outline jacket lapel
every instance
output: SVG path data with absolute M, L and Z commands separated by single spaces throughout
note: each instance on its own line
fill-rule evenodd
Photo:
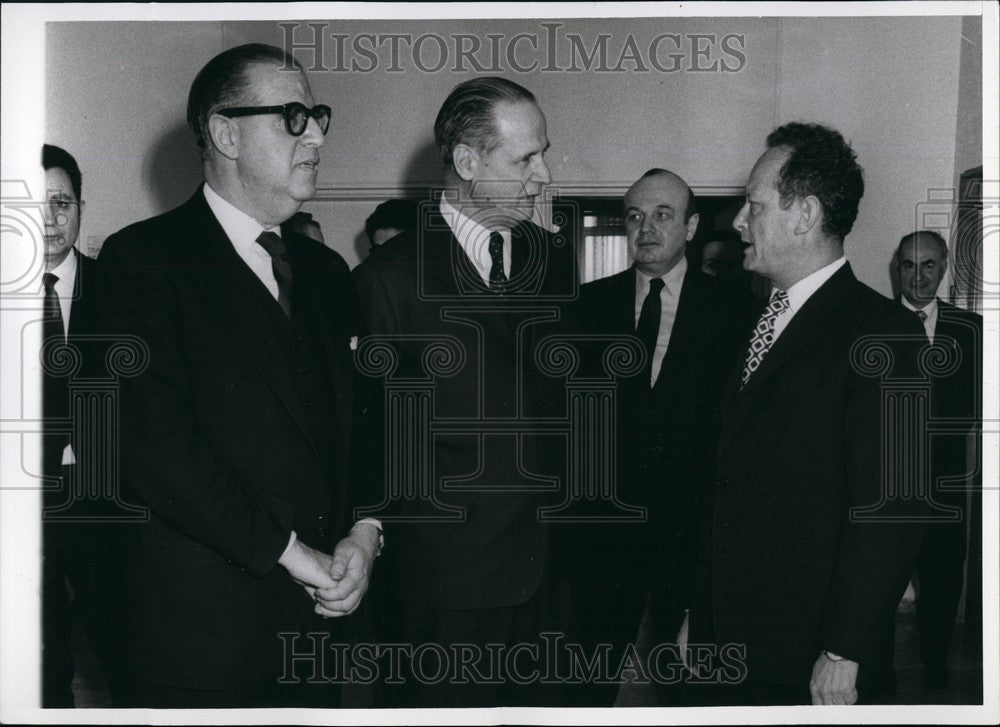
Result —
M 677 310 L 666 353 L 662 362 L 653 390 L 658 393 L 670 389 L 676 389 L 680 383 L 686 380 L 692 371 L 689 362 L 707 361 L 704 354 L 713 338 L 712 332 L 707 329 L 707 316 L 709 305 L 707 299 L 707 292 L 701 271 L 690 266 L 683 280 Z
M 327 266 L 322 264 L 309 264 L 308 243 L 293 231 L 283 228 L 282 236 L 286 244 L 296 286 L 308 299 L 319 329 L 309 332 L 321 339 L 332 388 L 330 400 L 334 403 L 337 427 L 338 461 L 345 462 L 353 417 L 353 370 L 350 349 L 351 338 L 359 332 L 353 329 L 344 308 L 331 309 L 329 301 L 347 299 L 351 291 L 342 291 L 340 295 L 328 288 L 336 283 L 326 274 Z
M 441 226 L 434 226 L 424 234 L 424 249 L 420 264 L 425 267 L 421 277 L 425 284 L 422 292 L 429 292 L 433 295 L 442 295 L 442 307 L 467 309 L 474 319 L 490 330 L 512 351 L 516 348 L 515 332 L 504 308 L 504 299 L 491 291 L 442 217 L 438 217 Z
M 767 353 L 757 370 L 751 375 L 743 389 L 738 394 L 738 399 L 745 400 L 752 397 L 754 391 L 771 377 L 775 375 L 788 360 L 826 332 L 833 324 L 843 296 L 855 280 L 849 264 L 845 264 L 811 296 L 795 315 Z M 741 358 L 737 375 L 737 387 L 744 362 Z
M 611 278 L 612 294 L 610 298 L 611 308 L 607 313 L 611 318 L 612 330 L 635 333 L 636 326 L 635 313 L 636 273 L 633 265 L 626 270 L 616 274 Z
M 281 336 L 268 335 L 268 321 L 275 315 L 269 294 L 259 280 L 239 256 L 206 202 L 200 188 L 184 209 L 188 230 L 175 241 L 178 246 L 187 246 L 181 256 L 187 263 L 192 274 L 246 355 L 246 359 L 256 368 L 285 407 L 311 447 L 312 440 L 300 398 L 295 388 L 288 361 L 282 354 Z

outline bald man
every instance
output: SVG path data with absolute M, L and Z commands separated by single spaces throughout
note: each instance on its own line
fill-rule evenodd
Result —
M 956 509 L 958 516 L 954 520 L 931 523 L 927 529 L 916 567 L 918 582 L 918 618 L 925 683 L 929 688 L 946 688 L 950 682 L 947 656 L 962 587 L 967 538 L 967 497 L 971 486 L 973 497 L 977 494 L 972 477 L 975 470 L 967 461 L 965 436 L 946 435 L 931 438 L 932 493 L 936 504 Z M 944 347 L 959 362 L 955 370 L 933 378 L 932 384 L 931 420 L 949 419 L 963 422 L 971 432 L 978 430 L 982 408 L 981 387 L 982 317 L 940 300 L 937 293 L 948 265 L 947 247 L 943 238 L 933 231 L 918 231 L 902 237 L 894 257 L 901 290 L 900 304 L 919 317 L 931 343 Z M 970 562 L 969 583 L 981 578 L 981 571 Z
M 654 643 L 675 643 L 687 610 L 697 598 L 703 570 L 696 561 L 697 544 L 702 532 L 704 464 L 716 442 L 718 398 L 724 376 L 740 351 L 739 331 L 756 312 L 751 298 L 741 297 L 695 266 L 688 266 L 685 253 L 699 222 L 694 195 L 683 179 L 668 170 L 655 168 L 645 173 L 624 195 L 624 214 L 629 252 L 634 264 L 624 272 L 583 285 L 580 298 L 581 320 L 593 335 L 636 336 L 646 349 L 646 364 L 638 375 L 617 382 L 618 486 L 622 502 L 647 508 L 645 522 L 578 526 L 571 535 L 570 571 L 574 582 L 571 639 L 593 650 L 601 643 L 612 643 L 606 684 L 590 684 L 578 690 L 577 703 L 609 707 L 615 700 L 623 659 L 627 662 L 646 608 Z M 660 690 L 661 703 L 677 704 L 677 689 Z

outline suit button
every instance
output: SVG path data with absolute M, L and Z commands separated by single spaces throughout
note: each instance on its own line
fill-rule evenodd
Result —
M 724 477 L 719 477 L 717 481 L 719 489 L 724 489 L 728 484 L 728 478 Z

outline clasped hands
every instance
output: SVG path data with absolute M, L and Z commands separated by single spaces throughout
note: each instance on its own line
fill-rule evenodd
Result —
M 306 545 L 296 539 L 277 562 L 287 569 L 293 580 L 301 585 L 316 603 L 315 612 L 323 617 L 339 617 L 353 613 L 360 604 L 368 586 L 379 543 L 379 533 L 377 528 L 367 523 L 357 523 L 348 535 L 337 544 L 331 556 Z

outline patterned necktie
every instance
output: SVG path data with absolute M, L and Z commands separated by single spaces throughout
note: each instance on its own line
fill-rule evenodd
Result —
M 60 279 L 54 274 L 47 272 L 43 274 L 44 292 L 43 345 L 42 349 L 43 363 L 43 414 L 46 420 L 54 423 L 67 417 L 69 402 L 67 378 L 53 374 L 45 362 L 45 350 L 52 346 L 65 343 L 66 337 L 59 297 L 54 285 Z M 69 434 L 48 435 L 43 438 L 43 461 L 46 473 L 50 475 L 57 474 L 62 461 L 62 453 L 69 440 Z
M 281 237 L 273 232 L 265 231 L 255 240 L 268 252 L 272 260 L 272 270 L 279 289 L 278 302 L 288 318 L 292 318 L 292 270 L 287 258 L 286 248 Z
M 652 278 L 649 283 L 649 291 L 644 299 L 636 329 L 636 335 L 643 343 L 647 354 L 646 361 L 641 380 L 652 386 L 652 363 L 660 328 L 661 310 L 661 292 L 666 285 L 661 278 Z
M 763 312 L 752 334 L 742 374 L 741 387 L 745 385 L 753 372 L 757 370 L 774 341 L 774 329 L 776 320 L 781 313 L 788 309 L 789 305 L 787 292 L 776 289 L 767 308 Z
M 489 284 L 491 289 L 496 290 L 503 286 L 508 280 L 503 268 L 503 240 L 502 235 L 495 231 L 490 233 L 489 244 L 488 250 L 491 258 L 491 267 L 489 277 Z

